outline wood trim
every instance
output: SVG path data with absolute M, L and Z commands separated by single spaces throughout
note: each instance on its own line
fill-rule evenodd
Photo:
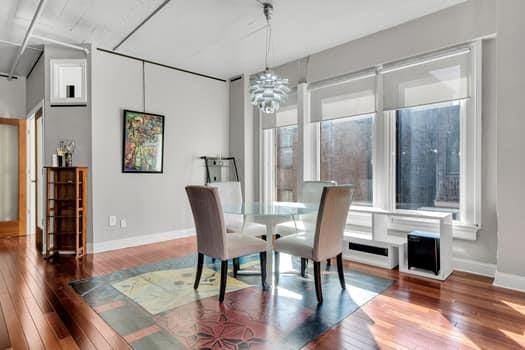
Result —
M 4 118 L 0 118 L 0 124 L 9 125 L 13 125 L 18 127 L 18 162 L 19 166 L 18 169 L 19 173 L 18 178 L 19 191 L 18 202 L 19 206 L 18 211 L 18 221 L 0 222 L 0 237 L 4 236 L 19 235 L 25 235 L 26 233 L 27 209 L 26 196 L 26 188 L 27 184 L 26 180 L 26 162 L 27 158 L 26 147 L 26 119 Z

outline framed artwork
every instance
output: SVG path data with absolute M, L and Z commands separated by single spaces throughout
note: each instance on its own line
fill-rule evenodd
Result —
M 161 115 L 129 110 L 124 110 L 123 117 L 123 148 L 122 173 L 163 173 L 164 132 L 164 116 Z
M 52 106 L 87 106 L 87 59 L 52 59 L 50 62 L 50 81 L 51 85 L 50 94 L 50 101 Z

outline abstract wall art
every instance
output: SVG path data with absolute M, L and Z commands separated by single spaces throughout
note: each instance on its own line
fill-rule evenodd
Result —
M 163 167 L 164 131 L 164 116 L 156 114 L 127 110 L 124 110 L 123 131 L 123 149 L 122 172 L 127 173 L 163 173 Z

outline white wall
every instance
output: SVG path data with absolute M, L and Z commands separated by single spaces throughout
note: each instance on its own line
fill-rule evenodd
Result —
M 523 154 L 525 147 L 525 139 L 522 134 L 525 129 L 525 101 L 524 97 L 525 89 L 525 49 L 523 42 L 525 35 L 525 24 L 522 17 L 525 12 L 525 1 L 518 0 L 499 1 L 496 14 L 498 21 L 497 73 L 498 77 L 498 104 L 497 108 L 498 118 L 497 132 L 498 140 L 497 184 L 498 188 L 498 258 L 496 280 L 496 284 L 508 286 L 525 291 L 525 256 L 524 252 L 525 242 L 525 220 L 523 199 L 525 198 L 525 158 Z
M 185 73 L 151 64 L 145 64 L 146 108 L 148 112 L 165 115 L 164 174 L 121 174 L 123 109 L 143 110 L 142 71 L 142 62 L 98 51 L 93 51 L 93 100 L 92 129 L 93 185 L 93 242 L 95 250 L 115 248 L 124 245 L 155 240 L 150 237 L 172 237 L 194 226 L 184 187 L 190 184 L 204 184 L 205 178 L 204 163 L 198 157 L 206 154 L 229 153 L 229 92 L 227 83 Z M 127 220 L 127 228 L 109 227 L 108 218 L 111 214 Z
M 34 67 L 31 73 L 26 80 L 26 111 L 27 113 L 31 112 L 34 107 L 44 99 L 45 91 L 45 61 L 43 55 L 42 55 Z
M 4 117 L 25 118 L 26 114 L 26 82 L 25 78 L 21 77 L 9 81 L 6 77 L 0 77 L 0 117 Z

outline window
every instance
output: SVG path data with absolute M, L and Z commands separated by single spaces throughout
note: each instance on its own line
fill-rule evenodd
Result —
M 372 165 L 373 132 L 374 116 L 372 115 L 361 116 L 323 121 L 320 124 L 320 180 L 326 180 L 335 181 L 339 184 L 352 184 L 355 186 L 354 193 L 354 202 L 361 204 L 371 205 L 373 200 Z
M 275 144 L 274 148 L 275 152 L 275 179 L 274 198 L 278 201 L 297 201 L 297 192 L 296 188 L 297 180 L 297 168 L 298 164 L 297 151 L 297 126 L 290 126 L 273 129 Z
M 460 198 L 460 119 L 462 104 L 458 101 L 448 103 L 403 109 L 395 111 L 396 145 L 396 209 L 426 210 L 452 212 L 454 220 L 459 220 Z

